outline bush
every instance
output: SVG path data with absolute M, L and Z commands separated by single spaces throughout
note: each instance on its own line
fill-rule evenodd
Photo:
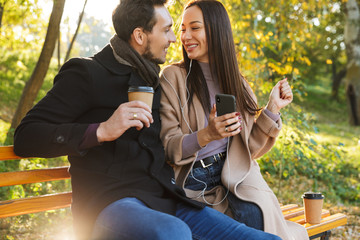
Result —
M 276 178 L 280 181 L 288 180 L 290 177 L 295 178 L 303 176 L 312 181 L 312 186 L 307 190 L 320 191 L 319 186 L 320 183 L 326 185 L 326 189 L 321 189 L 330 201 L 339 202 L 337 201 L 352 203 L 358 202 L 360 198 L 360 165 L 350 154 L 343 143 L 332 143 L 328 142 L 322 143 L 318 143 L 315 139 L 315 135 L 319 133 L 315 116 L 304 112 L 299 105 L 292 104 L 290 108 L 283 111 L 283 118 L 284 126 L 272 150 L 258 160 L 264 173 Z M 360 147 L 356 150 L 360 153 Z

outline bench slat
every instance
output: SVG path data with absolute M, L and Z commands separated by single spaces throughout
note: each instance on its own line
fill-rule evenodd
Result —
M 299 206 L 296 204 L 287 204 L 289 205 L 282 206 L 280 207 L 283 212 L 285 211 L 289 211 L 289 210 L 297 208 Z
M 287 220 L 295 222 L 299 224 L 305 224 L 305 217 L 304 215 L 301 215 L 297 216 L 293 218 L 287 219 Z M 324 218 L 328 216 L 330 216 L 330 214 L 329 210 L 323 209 L 322 208 L 322 212 L 321 217 Z
M 24 171 L 10 172 L 0 173 L 0 187 L 24 184 L 40 182 L 49 181 L 61 180 L 66 179 L 70 179 L 70 175 L 68 172 L 68 168 L 67 166 L 65 167 L 60 167 L 44 169 Z
M 331 230 L 337 227 L 347 224 L 347 219 L 346 215 L 339 213 L 323 218 L 320 224 L 312 224 L 314 225 L 307 223 L 303 225 L 307 230 L 310 237 L 311 236 L 330 230 Z
M 292 209 L 291 210 L 283 212 L 283 214 L 285 218 L 285 219 L 289 220 L 287 219 L 293 218 L 297 216 L 305 214 L 304 213 L 304 208 L 302 207 L 298 208 Z
M 14 216 L 25 214 L 40 212 L 44 211 L 70 207 L 72 194 L 71 192 L 66 192 L 68 193 L 52 194 L 36 197 L 32 197 L 21 199 L 2 201 L 0 203 L 0 218 L 4 218 Z
M 23 158 L 18 156 L 14 153 L 13 149 L 13 146 L 1 146 L 0 149 L 0 161 L 5 160 L 21 159 Z

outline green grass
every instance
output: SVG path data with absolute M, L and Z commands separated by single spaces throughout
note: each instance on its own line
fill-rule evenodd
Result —
M 313 129 L 316 129 L 310 134 L 313 134 L 315 140 L 320 144 L 326 144 L 331 143 L 336 145 L 343 146 L 343 149 L 348 152 L 349 159 L 355 164 L 360 164 L 360 126 L 351 126 L 349 123 L 349 113 L 344 91 L 344 85 L 342 85 L 339 94 L 339 100 L 337 101 L 330 99 L 331 93 L 331 87 L 329 81 L 322 79 L 318 84 L 311 86 L 312 85 L 306 87 L 307 95 L 302 102 L 295 102 L 295 104 L 301 105 L 305 112 L 312 113 L 315 118 L 315 124 Z

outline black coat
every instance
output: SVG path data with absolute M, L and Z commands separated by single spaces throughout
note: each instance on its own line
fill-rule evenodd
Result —
M 81 236 L 85 236 L 91 232 L 94 221 L 101 210 L 109 204 L 124 197 L 137 197 L 151 208 L 174 215 L 177 202 L 183 201 L 193 206 L 204 207 L 200 203 L 186 199 L 183 191 L 175 185 L 174 174 L 170 166 L 164 162 L 164 151 L 159 135 L 161 125 L 159 112 L 160 102 L 160 86 L 156 89 L 153 102 L 152 113 L 154 121 L 149 128 L 144 127 L 141 131 L 131 128 L 115 141 L 106 142 L 99 146 L 83 151 L 78 150 L 86 130 L 90 123 L 97 123 L 105 121 L 110 117 L 120 104 L 128 101 L 127 90 L 130 85 L 145 85 L 145 83 L 131 67 L 118 63 L 114 58 L 111 47 L 107 46 L 92 58 L 78 58 L 69 60 L 61 69 L 59 73 L 55 78 L 53 87 L 47 94 L 24 118 L 15 133 L 14 150 L 16 154 L 26 157 L 51 157 L 67 155 L 71 165 L 70 170 L 72 181 L 73 198 L 72 209 L 76 232 Z

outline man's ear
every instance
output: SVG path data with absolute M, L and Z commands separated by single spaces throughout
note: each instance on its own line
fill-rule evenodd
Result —
M 138 27 L 134 29 L 132 34 L 131 37 L 135 44 L 140 45 L 138 46 L 142 46 L 145 43 L 146 39 L 146 35 L 143 30 L 142 28 Z

